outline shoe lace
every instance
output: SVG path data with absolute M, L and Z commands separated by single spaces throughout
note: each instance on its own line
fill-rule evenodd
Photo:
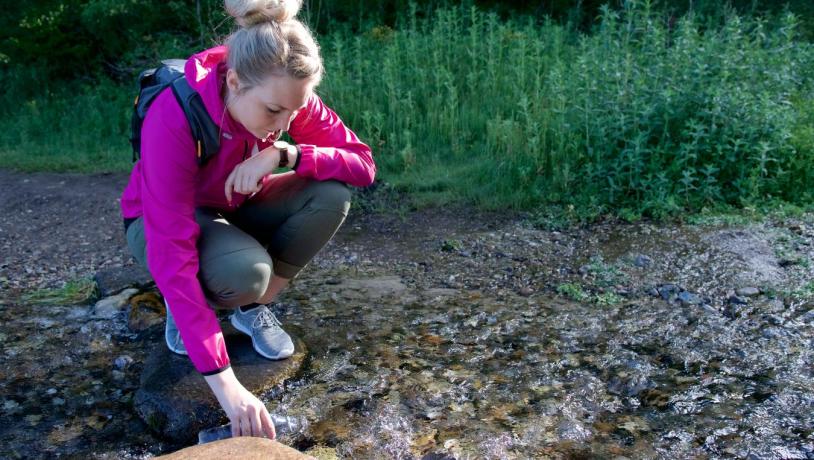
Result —
M 282 324 L 270 310 L 266 306 L 262 306 L 259 311 L 253 322 L 252 327 L 281 328 Z

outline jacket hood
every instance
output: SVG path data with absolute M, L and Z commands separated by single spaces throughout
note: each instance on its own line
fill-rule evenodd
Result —
M 228 55 L 228 49 L 225 44 L 199 52 L 193 55 L 188 59 L 185 65 L 185 77 L 192 88 L 200 94 L 207 110 L 213 121 L 224 131 L 233 136 L 237 135 L 242 138 L 255 139 L 253 135 L 244 128 L 240 123 L 233 119 L 225 107 L 221 94 L 228 68 L 226 60 Z

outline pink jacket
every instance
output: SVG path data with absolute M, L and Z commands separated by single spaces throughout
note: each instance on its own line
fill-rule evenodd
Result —
M 144 121 L 142 132 L 141 159 L 135 164 L 121 200 L 123 218 L 143 216 L 149 270 L 170 307 L 191 360 L 198 371 L 208 375 L 226 369 L 230 363 L 217 317 L 207 304 L 198 277 L 199 263 L 196 245 L 200 230 L 194 215 L 196 207 L 204 206 L 227 211 L 233 210 L 247 199 L 246 195 L 234 194 L 230 206 L 224 194 L 225 179 L 256 142 L 260 151 L 269 145 L 256 138 L 225 111 L 220 91 L 226 70 L 227 47 L 219 46 L 194 55 L 185 64 L 186 77 L 192 87 L 200 93 L 209 114 L 222 130 L 220 151 L 201 167 L 197 165 L 196 151 L 187 121 L 171 90 L 166 90 L 155 99 Z M 298 176 L 320 180 L 335 179 L 358 187 L 372 184 L 376 169 L 370 150 L 315 94 L 291 123 L 289 134 L 302 150 L 296 172 Z

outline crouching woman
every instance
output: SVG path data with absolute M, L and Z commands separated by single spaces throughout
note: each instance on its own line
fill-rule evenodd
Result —
M 232 371 L 215 309 L 231 309 L 230 321 L 239 330 L 251 336 L 256 352 L 269 359 L 284 359 L 294 352 L 293 342 L 267 306 L 332 237 L 348 214 L 350 195 L 347 185 L 366 186 L 374 180 L 375 167 L 370 150 L 314 92 L 324 71 L 317 44 L 307 28 L 295 18 L 302 2 L 289 0 L 270 1 L 226 0 L 224 5 L 240 26 L 223 45 L 194 54 L 185 65 L 187 83 L 201 96 L 208 114 L 219 128 L 220 150 L 200 166 L 189 123 L 170 88 L 159 94 L 149 108 L 141 132 L 141 159 L 135 164 L 121 201 L 128 245 L 134 257 L 148 268 L 167 303 L 166 343 L 172 352 L 188 356 L 207 382 L 232 423 L 233 435 L 276 436 L 265 405 L 241 385 Z M 295 145 L 275 142 L 287 131 Z M 289 166 L 293 171 L 272 174 L 280 166 Z

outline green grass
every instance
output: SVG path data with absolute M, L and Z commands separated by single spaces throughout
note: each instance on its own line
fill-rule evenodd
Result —
M 19 299 L 19 303 L 27 305 L 62 305 L 81 304 L 87 302 L 96 296 L 97 292 L 97 287 L 95 282 L 91 279 L 83 279 L 85 278 L 67 282 L 63 287 L 52 289 L 43 289 L 23 294 Z
M 592 294 L 586 292 L 582 285 L 578 283 L 570 282 L 572 283 L 563 283 L 557 286 L 556 293 L 576 302 L 591 302 L 599 306 L 613 306 L 622 302 L 624 298 L 613 292 L 608 292 Z
M 132 166 L 127 129 L 132 97 L 127 89 L 104 80 L 94 85 L 83 85 L 77 84 L 77 88 L 61 87 L 31 100 L 17 101 L 15 110 L 0 116 L 3 129 L 0 133 L 0 166 L 26 171 L 81 172 L 99 172 L 128 171 Z M 10 111 L 7 104 L 5 112 Z
M 809 206 L 814 200 L 814 47 L 796 36 L 797 19 L 790 15 L 777 22 L 731 15 L 712 26 L 689 14 L 671 22 L 646 1 L 630 1 L 622 12 L 604 9 L 594 32 L 588 35 L 549 21 L 529 17 L 505 21 L 471 7 L 443 8 L 419 20 L 414 11 L 404 13 L 397 27 L 374 26 L 355 36 L 341 29 L 320 38 L 327 71 L 319 93 L 374 150 L 381 180 L 389 185 L 390 194 L 408 199 L 411 207 L 469 203 L 485 209 L 531 210 L 534 219 L 548 228 L 612 213 L 629 222 L 645 217 L 666 218 L 713 211 L 719 215 L 772 206 Z M 0 111 L 0 166 L 28 170 L 79 171 L 124 171 L 130 167 L 127 127 L 133 85 L 121 86 L 102 79 L 98 84 L 51 90 L 49 94 L 17 101 L 14 89 L 6 91 Z
M 576 283 L 564 283 L 557 286 L 557 293 L 571 300 L 579 302 L 583 301 L 588 300 L 590 296 L 585 292 L 580 284 Z

